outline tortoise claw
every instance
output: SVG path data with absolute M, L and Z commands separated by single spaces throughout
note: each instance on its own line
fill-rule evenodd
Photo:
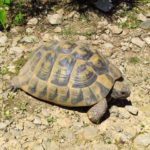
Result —
M 11 86 L 10 89 L 11 92 L 16 92 L 18 88 L 19 87 L 13 86 Z

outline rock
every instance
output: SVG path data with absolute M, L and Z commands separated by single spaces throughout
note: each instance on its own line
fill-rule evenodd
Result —
M 112 106 L 109 111 L 112 116 L 118 117 L 119 115 L 119 110 L 117 106 Z
M 111 26 L 109 27 L 113 34 L 121 34 L 123 30 L 117 26 Z
M 62 31 L 61 27 L 56 27 L 54 30 L 54 32 L 59 33 Z
M 37 18 L 33 18 L 29 20 L 27 24 L 30 25 L 36 25 L 38 23 L 38 19 Z
M 42 123 L 40 118 L 39 117 L 35 117 L 34 121 L 32 122 L 37 125 L 41 125 Z
M 144 29 L 150 29 L 150 19 L 149 19 L 145 21 L 140 24 L 140 27 Z
M 78 12 L 75 11 L 73 11 L 69 13 L 66 18 L 69 18 L 67 19 L 72 18 L 74 17 L 74 15 Z
M 0 122 L 0 130 L 2 130 L 6 129 L 6 128 L 10 123 L 11 122 L 7 120 L 4 122 Z
M 64 118 L 66 117 L 59 119 L 57 119 L 57 123 L 60 125 L 58 126 L 65 127 L 69 128 L 72 124 L 71 125 L 71 120 L 68 118 Z
M 119 118 L 124 119 L 129 119 L 130 117 L 130 115 L 127 110 L 123 108 L 119 108 Z
M 9 50 L 10 55 L 11 54 L 14 54 L 15 56 L 20 57 L 23 55 L 23 48 L 21 47 L 11 47 Z
M 23 130 L 24 128 L 24 124 L 22 122 L 18 122 L 20 123 L 16 124 L 16 129 L 19 130 Z
M 16 69 L 15 65 L 11 64 L 7 67 L 8 69 L 8 71 L 12 73 L 16 73 Z
M 147 16 L 145 17 L 150 18 L 150 12 L 145 15 Z
M 103 44 L 104 49 L 107 50 L 113 49 L 114 45 L 113 47 L 113 44 L 109 43 L 104 43 L 106 44 Z
M 29 34 L 33 33 L 33 29 L 32 28 L 28 28 L 27 27 L 26 32 Z
M 125 109 L 130 113 L 134 115 L 137 115 L 138 113 L 138 109 L 136 107 L 132 106 L 125 106 Z
M 36 144 L 34 146 L 33 144 L 32 150 L 44 150 L 42 145 Z
M 6 35 L 2 35 L 1 37 L 0 35 L 0 46 L 5 46 L 5 45 L 8 40 L 7 36 Z
M 13 36 L 12 46 L 10 47 L 16 47 L 18 43 L 19 40 L 20 42 L 21 36 L 15 36 L 14 38 Z
M 137 15 L 137 19 L 144 22 L 145 21 L 147 20 L 146 16 L 145 16 L 141 13 Z
M 83 41 L 87 40 L 87 37 L 85 36 L 79 36 L 79 40 Z
M 26 36 L 21 39 L 21 42 L 30 43 L 38 42 L 38 38 L 36 36 L 30 35 L 31 36 Z
M 150 44 L 150 37 L 147 37 L 143 39 L 149 46 Z
M 57 25 L 62 23 L 63 17 L 61 14 L 54 14 L 52 15 L 48 15 L 47 18 L 50 24 L 55 25 Z
M 139 37 L 135 37 L 131 39 L 131 42 L 137 46 L 141 48 L 144 47 L 145 43 L 146 42 L 142 41 Z
M 47 150 L 60 150 L 59 145 L 59 143 L 54 142 L 56 141 L 50 141 L 52 142 L 48 141 L 46 142 L 45 143 L 46 147 L 44 148 Z
M 108 25 L 108 21 L 106 19 L 102 21 L 99 21 L 97 27 L 99 29 L 101 29 L 102 27 L 106 27 Z
M 80 130 L 79 132 L 79 136 L 83 136 L 81 138 L 83 141 L 85 139 L 86 140 L 90 140 L 94 139 L 97 135 L 98 133 L 98 129 L 92 126 L 87 126 L 89 127 L 86 127 Z
M 50 111 L 47 109 L 42 109 L 42 114 L 46 117 L 48 117 L 50 115 Z
M 51 39 L 51 35 L 49 33 L 45 33 L 42 37 L 43 41 L 45 42 L 49 42 Z
M 139 147 L 144 149 L 146 147 L 150 145 L 150 134 L 146 133 L 145 134 L 141 134 L 137 136 L 134 140 L 134 146 L 135 148 L 139 148 Z
M 93 146 L 92 150 L 118 150 L 118 147 L 114 144 L 93 144 Z
M 111 3 L 110 0 L 103 0 L 105 1 L 99 0 L 95 0 L 97 1 L 92 1 L 94 2 L 90 1 L 96 6 L 94 7 L 96 7 L 101 10 L 105 12 L 109 12 L 113 7 L 112 1 Z

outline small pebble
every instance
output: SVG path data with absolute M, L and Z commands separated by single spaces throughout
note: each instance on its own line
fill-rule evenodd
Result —
M 34 121 L 32 122 L 37 125 L 41 125 L 42 123 L 40 118 L 39 117 L 35 117 Z

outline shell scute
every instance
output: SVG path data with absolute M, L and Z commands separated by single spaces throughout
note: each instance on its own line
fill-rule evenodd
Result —
M 53 52 L 49 53 L 47 53 L 43 59 L 40 68 L 39 66 L 39 70 L 37 74 L 37 77 L 41 79 L 42 80 L 47 81 L 49 78 L 53 65 L 55 60 L 55 56 Z

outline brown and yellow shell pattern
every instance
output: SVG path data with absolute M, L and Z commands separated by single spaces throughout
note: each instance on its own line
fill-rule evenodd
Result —
M 18 84 L 18 88 L 20 88 L 31 95 L 40 99 L 47 101 L 64 106 L 74 107 L 83 106 L 90 106 L 96 103 L 104 97 L 106 97 L 112 88 L 114 84 L 115 80 L 116 80 L 122 76 L 120 71 L 105 58 L 96 50 L 94 50 L 86 44 L 79 44 L 68 42 L 58 42 L 54 41 L 50 46 L 43 46 L 39 48 L 35 51 L 31 57 L 20 71 L 19 75 L 16 77 Z

